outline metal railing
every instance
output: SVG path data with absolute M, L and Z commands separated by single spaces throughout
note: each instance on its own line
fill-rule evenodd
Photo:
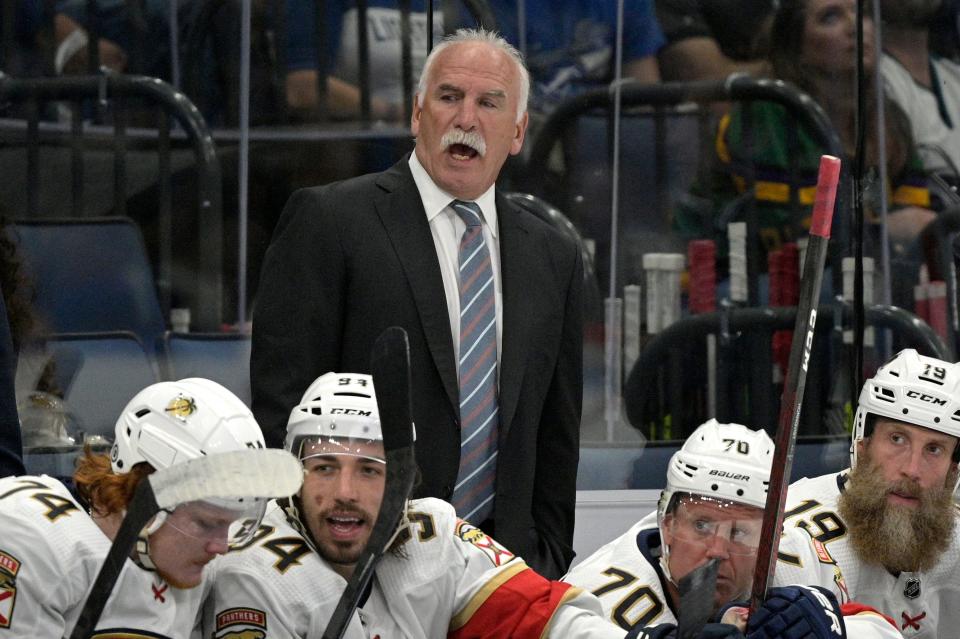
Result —
M 70 153 L 70 191 L 72 216 L 81 217 L 89 214 L 85 200 L 84 151 L 88 140 L 107 138 L 113 151 L 114 214 L 127 215 L 129 148 L 134 137 L 127 121 L 126 108 L 136 101 L 158 111 L 157 129 L 138 129 L 135 137 L 155 140 L 159 166 L 158 236 L 159 240 L 158 288 L 164 309 L 169 310 L 172 290 L 182 291 L 198 329 L 215 330 L 223 320 L 223 221 L 221 171 L 214 142 L 200 113 L 187 97 L 159 79 L 108 73 L 104 75 L 19 79 L 0 74 L 0 103 L 5 110 L 16 103 L 25 114 L 27 217 L 39 217 L 40 171 L 40 149 L 42 144 L 57 140 L 67 134 Z M 197 179 L 196 219 L 174 219 L 171 153 L 174 140 L 186 139 L 194 153 Z M 173 266 L 174 226 L 184 224 L 196 229 L 197 246 L 191 282 L 179 282 Z M 42 106 L 52 102 L 67 102 L 70 106 L 69 124 L 65 127 L 41 121 Z M 112 125 L 89 124 L 84 105 L 95 104 L 100 115 L 109 107 Z M 17 120 L 10 120 L 10 128 L 16 130 Z M 171 120 L 181 127 L 174 132 Z

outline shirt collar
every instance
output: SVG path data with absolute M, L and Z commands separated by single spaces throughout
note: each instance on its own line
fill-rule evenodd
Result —
M 412 152 L 408 161 L 412 176 L 419 192 L 429 224 L 456 198 L 438 187 L 418 160 L 416 152 Z M 497 214 L 495 192 L 495 185 L 491 185 L 481 196 L 474 200 L 480 207 L 482 215 L 494 239 L 498 236 Z

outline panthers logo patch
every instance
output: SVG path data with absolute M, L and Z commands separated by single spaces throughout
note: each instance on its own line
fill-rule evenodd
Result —
M 491 560 L 494 565 L 499 567 L 508 563 L 516 558 L 511 552 L 502 546 L 492 538 L 478 528 L 462 520 L 458 520 L 455 531 L 456 535 L 463 541 L 471 544 L 481 551 Z
M 216 639 L 264 639 L 266 635 L 266 612 L 251 608 L 241 607 L 227 609 L 216 615 L 216 630 L 215 635 Z
M 197 406 L 194 398 L 180 394 L 170 401 L 166 407 L 165 411 L 181 421 L 185 421 L 191 415 L 196 412 Z
M 16 578 L 21 566 L 21 562 L 8 553 L 0 551 L 0 628 L 10 628 L 12 623 L 17 590 L 16 585 Z

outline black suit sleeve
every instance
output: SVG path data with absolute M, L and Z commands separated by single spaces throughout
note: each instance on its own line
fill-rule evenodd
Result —
M 16 362 L 16 354 L 13 346 L 6 307 L 2 294 L 0 294 L 0 478 L 8 476 L 25 474 L 22 455 L 21 429 L 16 404 L 14 381 Z
M 253 319 L 251 370 L 253 412 L 262 429 L 268 446 L 282 448 L 289 412 L 300 400 L 303 393 L 318 375 L 339 368 L 339 346 L 342 330 L 345 261 L 340 243 L 336 217 L 326 200 L 327 188 L 313 188 L 296 191 L 287 202 L 264 260 Z
M 574 556 L 573 542 L 583 385 L 583 266 L 580 251 L 576 250 L 576 256 L 570 273 L 560 348 L 553 377 L 544 403 L 538 431 L 535 484 L 533 498 L 533 519 L 539 539 L 537 557 L 524 557 L 537 571 L 549 578 L 558 579 L 566 572 Z

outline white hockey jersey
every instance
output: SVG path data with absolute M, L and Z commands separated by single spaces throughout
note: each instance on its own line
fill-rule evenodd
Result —
M 620 537 L 607 544 L 572 569 L 563 579 L 584 589 L 597 596 L 610 620 L 626 630 L 666 623 L 677 624 L 677 612 L 667 594 L 667 581 L 659 562 L 661 541 L 655 511 L 642 519 Z M 842 609 L 848 637 L 852 639 L 896 639 L 901 635 L 882 617 L 854 606 L 847 606 Z M 787 538 L 810 539 L 803 531 L 796 530 L 787 532 Z M 788 585 L 808 582 L 792 581 L 788 578 L 775 585 Z M 778 566 L 777 578 L 781 577 Z
M 0 639 L 54 639 L 69 636 L 112 543 L 77 503 L 63 484 L 47 476 L 22 476 L 0 479 L 0 632 Z M 168 585 L 154 573 L 144 570 L 127 560 L 93 635 L 95 639 L 122 638 L 182 639 L 189 636 L 199 613 L 204 589 L 181 590 Z
M 621 536 L 605 545 L 577 565 L 563 577 L 563 581 L 573 584 L 592 593 L 600 599 L 604 612 L 611 621 L 625 630 L 667 623 L 677 624 L 676 612 L 666 592 L 667 583 L 659 565 L 660 537 L 655 511 L 639 521 Z
M 906 639 L 946 639 L 960 637 L 960 532 L 960 528 L 955 528 L 952 541 L 935 568 L 925 573 L 916 572 L 893 575 L 881 566 L 865 562 L 858 557 L 847 535 L 847 528 L 837 512 L 838 498 L 847 480 L 847 471 L 809 479 L 802 479 L 790 485 L 784 526 L 804 528 L 810 535 L 794 537 L 795 544 L 781 543 L 776 581 L 786 580 L 820 585 L 831 589 L 841 601 L 854 600 L 872 607 L 891 618 Z
M 398 551 L 386 553 L 378 566 L 369 593 L 345 634 L 352 639 L 367 637 L 382 639 L 460 637 L 483 638 L 522 637 L 624 637 L 624 632 L 603 619 L 597 598 L 567 584 L 548 581 L 527 567 L 524 562 L 476 528 L 458 519 L 451 505 L 435 499 L 412 500 L 407 511 L 410 524 L 400 536 L 407 538 Z M 253 543 L 216 560 L 213 591 L 204 608 L 203 637 L 256 637 L 260 639 L 320 637 L 346 583 L 307 544 L 274 501 Z

